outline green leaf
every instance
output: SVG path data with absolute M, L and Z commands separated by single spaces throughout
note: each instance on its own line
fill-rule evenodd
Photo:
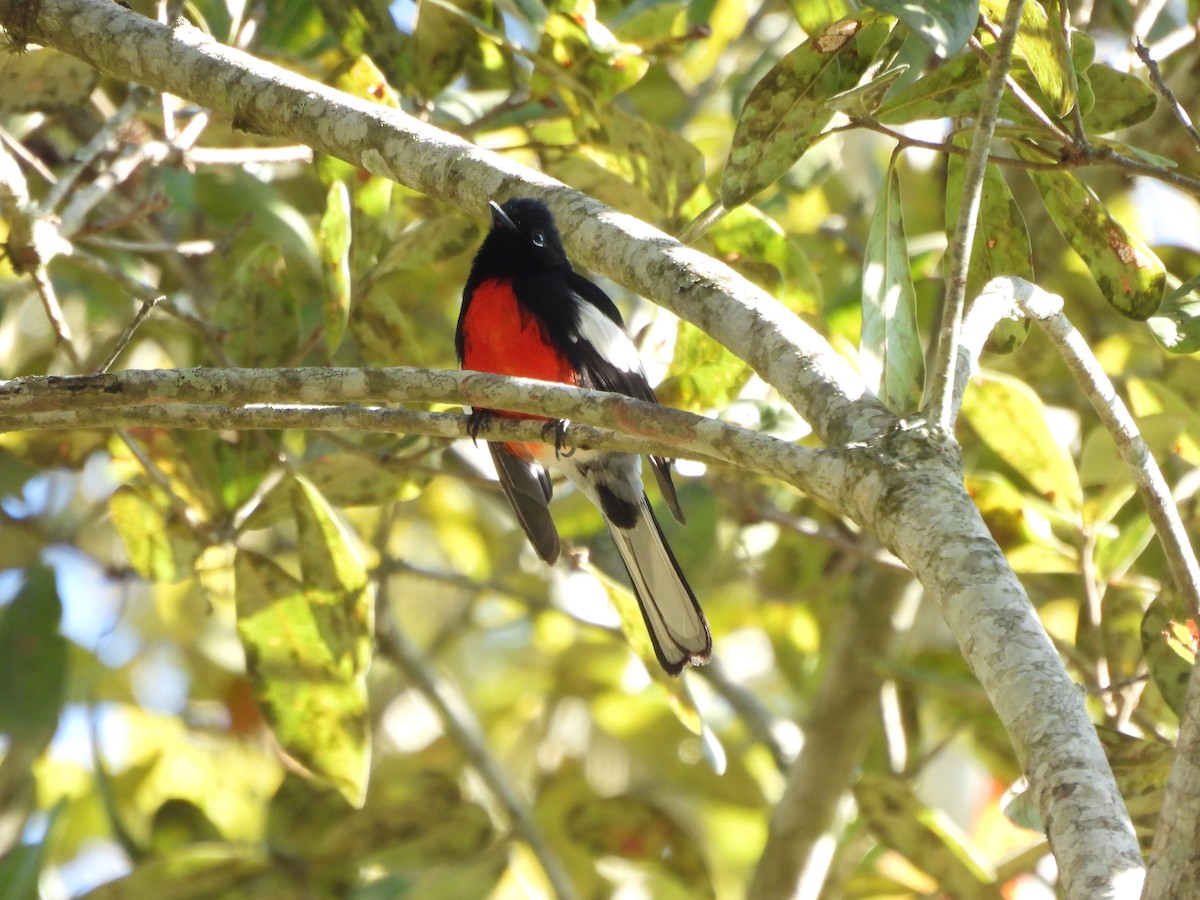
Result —
M 850 116 L 872 116 L 880 106 L 883 97 L 894 83 L 906 73 L 909 67 L 905 64 L 899 64 L 880 73 L 870 80 L 858 86 L 842 92 L 831 98 L 826 104 L 828 108 L 845 113 Z
M 810 35 L 832 23 L 850 16 L 855 10 L 855 5 L 847 0 L 788 0 L 788 5 L 791 9 L 797 21 L 806 33 Z
M 1175 747 L 1163 741 L 1139 738 L 1102 726 L 1097 726 L 1096 731 L 1110 764 L 1116 782 L 1145 851 L 1149 850 L 1162 806 Z
M 450 5 L 490 25 L 494 14 L 493 5 L 489 0 L 446 0 L 443 4 L 422 2 L 417 5 L 417 19 L 412 35 L 412 53 L 415 84 L 421 97 L 428 99 L 435 97 L 461 73 L 472 54 L 478 55 L 478 38 L 471 22 L 454 12 Z
M 885 844 L 935 880 L 940 891 L 955 897 L 1000 899 L 1001 895 L 991 868 L 965 836 L 960 835 L 951 821 L 940 811 L 924 805 L 916 796 L 910 783 L 898 777 L 863 774 L 852 790 L 859 809 L 871 831 Z
M 982 441 L 1036 490 L 1045 499 L 1060 509 L 1077 510 L 1082 502 L 1082 490 L 1073 460 L 1068 450 L 1049 428 L 1046 409 L 1034 391 L 1022 382 L 1009 376 L 988 372 L 972 383 L 963 397 L 962 414 Z
M 343 593 L 351 604 L 346 622 L 354 643 L 359 639 L 354 635 L 365 634 L 369 645 L 372 628 L 371 607 L 365 594 L 368 576 L 358 545 L 358 540 L 338 513 L 312 483 L 305 478 L 295 477 L 291 490 L 292 505 L 296 520 L 299 559 L 305 586 Z M 364 657 L 357 661 L 364 670 L 368 660 Z
M 246 845 L 209 843 L 185 848 L 164 857 L 151 859 L 141 863 L 128 875 L 107 883 L 84 895 L 85 900 L 137 900 L 148 897 L 170 897 L 174 900 L 206 900 L 213 897 L 258 896 L 272 896 L 281 899 L 292 895 L 275 893 L 282 886 L 261 884 L 256 879 L 271 872 L 272 864 L 263 849 Z
M 891 164 L 887 172 L 868 234 L 863 267 L 863 309 L 859 365 L 866 382 L 890 408 L 902 414 L 919 406 L 923 374 L 923 358 L 916 314 L 916 300 L 904 230 L 899 182 L 895 167 Z
M 984 285 L 995 276 L 1014 276 L 1034 281 L 1031 245 L 1023 216 L 998 165 L 989 164 L 986 168 L 970 261 L 967 286 L 967 297 L 976 299 Z M 966 161 L 962 156 L 950 155 L 947 162 L 945 230 L 951 239 L 956 225 L 965 179 Z M 1012 353 L 1022 346 L 1031 328 L 1028 319 L 1015 320 L 1006 318 L 999 322 L 987 340 L 986 349 L 992 352 Z M 969 146 L 970 135 L 962 135 L 954 139 L 959 146 Z
M 41 47 L 20 52 L 4 52 L 5 48 L 0 49 L 0 112 L 16 113 L 37 111 L 56 112 L 76 109 L 86 103 L 99 79 L 99 72 L 89 64 L 57 50 Z
M 1154 113 L 1157 103 L 1157 95 L 1151 86 L 1141 79 L 1131 74 L 1120 72 L 1106 65 L 1093 65 L 1087 73 L 1091 88 L 1098 101 L 1083 117 L 1084 127 L 1088 133 L 1104 134 L 1130 127 L 1146 120 Z
M 979 0 L 926 0 L 920 3 L 913 3 L 908 0 L 865 0 L 867 5 L 887 14 L 895 16 L 944 58 L 950 57 L 964 47 L 976 28 L 979 12 Z
M 977 112 L 981 99 L 986 73 L 976 57 L 966 54 L 954 58 L 893 94 L 875 113 L 875 119 L 884 124 L 905 124 L 913 121 L 973 115 Z
M 0 607 L 0 710 L 0 734 L 6 735 L 10 742 L 27 744 L 35 753 L 53 736 L 65 695 L 68 658 L 67 642 L 59 632 L 62 610 L 53 570 L 39 565 L 28 570 L 23 587 L 6 607 Z
M 1148 607 L 1141 623 L 1141 641 L 1146 662 L 1154 681 L 1167 705 L 1179 716 L 1183 716 L 1186 704 L 1185 697 L 1197 656 L 1198 623 L 1185 604 L 1172 593 L 1163 592 Z
M 264 243 L 253 249 L 240 263 L 227 290 L 220 293 L 213 322 L 226 332 L 224 347 L 232 364 L 249 367 L 276 367 L 288 365 L 297 351 L 299 326 L 297 304 L 281 247 L 274 243 Z
M 798 241 L 788 236 L 780 225 L 754 206 L 745 205 L 730 212 L 707 232 L 706 237 L 711 241 L 714 255 L 770 293 L 793 312 L 818 314 L 822 304 L 822 289 L 820 280 L 811 262 Z
M 649 68 L 649 60 L 638 45 L 621 42 L 595 15 L 594 6 L 581 4 L 572 12 L 552 12 L 545 23 L 537 53 L 545 62 L 545 66 L 535 66 L 529 89 L 535 97 L 552 95 L 562 88 L 562 77 L 555 77 L 555 69 L 567 76 L 576 88 L 582 88 L 587 94 L 586 100 L 573 94 L 563 95 L 567 103 L 575 107 L 599 111 L 607 101 L 629 89 L 643 77 Z
M 844 18 L 815 32 L 810 39 L 780 60 L 751 90 L 738 121 L 721 183 L 721 202 L 728 210 L 739 205 L 782 176 L 812 145 L 835 113 L 825 105 L 830 98 L 855 86 L 890 32 L 894 21 L 874 13 Z
M 165 583 L 177 582 L 191 575 L 195 561 L 203 548 L 191 530 L 175 516 L 167 495 L 158 486 L 143 483 L 137 487 L 127 484 L 120 486 L 109 499 L 109 513 L 113 526 L 120 537 L 131 567 L 140 575 L 148 580 Z
M 693 193 L 704 177 L 704 159 L 699 150 L 678 132 L 630 114 L 614 106 L 606 106 L 580 130 L 581 149 L 586 156 L 607 170 L 620 176 L 641 190 L 661 209 L 674 214 Z
M 319 252 L 325 278 L 325 327 L 328 352 L 332 356 L 340 345 L 345 333 L 350 312 L 351 296 L 350 254 L 351 236 L 351 206 L 349 193 L 343 182 L 337 181 L 330 186 L 326 200 L 326 207 L 318 229 Z
M 1200 351 L 1200 275 L 1194 275 L 1165 298 L 1156 315 L 1148 319 L 1148 325 L 1156 340 L 1169 352 L 1182 354 Z
M 1014 57 L 1023 60 L 1027 63 L 1038 86 L 1050 102 L 1052 110 L 1058 117 L 1068 113 L 1075 101 L 1076 89 L 1074 71 L 1064 35 L 1058 21 L 1051 21 L 1043 5 L 1035 0 L 1026 0 L 1014 46 Z M 980 6 L 985 15 L 998 26 L 1003 22 L 1008 5 L 1007 0 L 982 0 Z
M 248 677 L 266 717 L 284 749 L 317 776 L 335 787 L 352 806 L 361 806 L 365 796 L 370 757 L 369 725 L 365 676 L 372 648 L 373 611 L 366 573 L 353 537 L 316 490 L 298 478 L 292 493 L 303 582 L 296 580 L 270 559 L 248 550 L 239 550 L 235 563 L 238 632 L 246 653 Z
M 1072 172 L 1028 170 L 1052 220 L 1074 250 L 1084 261 L 1100 289 L 1114 309 L 1131 319 L 1146 320 L 1160 307 L 1166 278 L 1163 264 L 1144 242 L 1129 233 L 1110 213 L 1091 189 L 1078 180 Z M 1014 142 L 1014 151 L 1022 158 L 1044 162 L 1044 158 Z
M 478 221 L 456 212 L 449 213 L 419 222 L 397 235 L 371 275 L 374 279 L 395 271 L 423 268 L 453 257 L 475 247 L 481 238 L 481 228 Z
M 725 408 L 735 398 L 752 373 L 749 366 L 719 343 L 691 323 L 680 322 L 676 337 L 673 359 L 666 377 L 656 390 L 659 400 L 666 405 L 698 412 Z
M 639 863 L 663 867 L 681 883 L 693 891 L 692 896 L 712 895 L 712 880 L 703 856 L 695 845 L 695 839 L 680 823 L 649 801 L 638 796 L 622 795 L 613 797 L 584 797 L 567 810 L 564 823 L 567 836 L 590 852 L 593 858 L 616 856 Z

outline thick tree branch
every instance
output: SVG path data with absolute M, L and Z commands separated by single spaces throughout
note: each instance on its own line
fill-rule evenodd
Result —
M 724 265 L 629 216 L 623 215 L 541 174 L 388 107 L 363 101 L 218 43 L 187 24 L 169 28 L 105 0 L 0 0 L 0 22 L 16 39 L 36 42 L 80 57 L 107 74 L 181 96 L 228 117 L 235 128 L 294 140 L 482 216 L 488 200 L 529 193 L 545 198 L 554 209 L 574 259 L 662 305 L 706 331 L 749 364 L 768 382 L 777 388 L 828 444 L 865 439 L 890 424 L 894 418 L 866 389 L 856 372 L 815 332 L 782 305 Z
M 511 379 L 491 374 L 397 367 L 389 369 L 351 369 L 345 368 L 134 370 L 99 375 L 31 377 L 0 382 L 0 430 L 52 429 L 149 425 L 185 428 L 331 428 L 367 431 L 405 431 L 449 437 L 466 436 L 462 417 L 402 410 L 330 409 L 331 405 L 412 402 L 460 404 L 479 408 L 506 409 L 587 422 L 607 431 L 568 426 L 567 441 L 615 449 L 632 449 L 718 460 L 787 481 L 819 499 L 833 497 L 838 489 L 828 481 L 833 469 L 819 462 L 835 456 L 712 419 L 618 395 L 526 379 Z M 542 431 L 544 423 L 493 422 L 479 436 L 552 442 Z M 611 431 L 648 439 L 624 442 Z

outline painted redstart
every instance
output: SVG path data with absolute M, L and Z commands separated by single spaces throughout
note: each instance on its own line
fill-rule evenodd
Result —
M 539 199 L 519 198 L 491 205 L 491 229 L 476 254 L 464 292 L 456 333 L 456 354 L 463 369 L 527 377 L 619 393 L 650 402 L 657 402 L 617 308 L 603 290 L 572 269 L 550 210 Z M 711 656 L 711 634 L 706 620 L 656 520 L 642 487 L 641 458 L 633 454 L 576 449 L 572 452 L 542 444 L 488 442 L 499 480 L 530 542 L 543 560 L 552 565 L 560 555 L 560 541 L 548 508 L 553 488 L 547 468 L 562 472 L 601 511 L 632 582 L 658 660 L 667 673 L 678 674 L 685 665 L 703 665 Z M 677 521 L 684 522 L 666 458 L 650 457 L 661 492 Z M 505 411 L 477 409 L 471 411 L 471 435 L 492 415 L 525 418 L 537 417 Z

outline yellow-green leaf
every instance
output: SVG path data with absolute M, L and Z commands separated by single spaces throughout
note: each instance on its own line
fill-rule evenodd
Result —
M 987 372 L 969 386 L 963 398 L 962 415 L 982 441 L 1044 498 L 1060 509 L 1078 509 L 1082 501 L 1082 492 L 1078 474 L 1070 453 L 1050 428 L 1045 407 L 1036 393 L 1025 384 L 1010 376 Z
M 1032 281 L 1034 277 L 1030 239 L 1023 216 L 998 166 L 989 164 L 986 168 L 970 263 L 967 286 L 967 297 L 974 299 L 986 283 L 996 276 L 1016 276 Z M 965 159 L 952 154 L 947 161 L 946 198 L 946 228 L 948 235 L 952 235 L 956 225 L 965 179 Z M 1015 320 L 1007 318 L 1000 320 L 989 337 L 985 348 L 992 352 L 1010 353 L 1020 348 L 1029 333 L 1030 322 L 1026 319 Z M 961 146 L 968 145 L 969 137 L 964 135 L 954 139 Z
M 1060 116 L 1069 112 L 1075 101 L 1076 86 L 1071 59 L 1063 32 L 1057 20 L 1052 21 L 1041 3 L 1036 0 L 1026 0 L 1014 46 L 1014 57 L 1023 60 L 1027 63 L 1038 86 L 1051 103 L 1053 113 Z M 981 0 L 981 10 L 997 26 L 1004 20 L 1008 4 L 1007 0 Z
M 1087 265 L 1089 272 L 1113 308 L 1131 319 L 1144 320 L 1153 315 L 1162 301 L 1166 278 L 1164 266 L 1150 248 L 1115 219 L 1092 190 L 1069 171 L 1030 171 L 1029 175 L 1038 189 L 1048 213 L 1058 229 Z M 1032 160 L 1045 161 L 1043 157 L 1012 143 L 1017 155 Z
M 228 289 L 220 293 L 214 315 L 214 323 L 225 331 L 224 348 L 232 364 L 250 367 L 275 367 L 288 365 L 298 348 L 298 320 L 297 305 L 282 250 L 277 243 L 264 243 L 252 250 L 239 264 Z
M 841 19 L 815 32 L 810 39 L 780 60 L 750 91 L 738 121 L 721 183 L 721 202 L 728 210 L 742 203 L 779 178 L 808 150 L 835 113 L 825 105 L 829 99 L 857 85 L 894 25 L 893 19 L 870 12 Z
M 941 811 L 926 806 L 916 796 L 910 783 L 898 777 L 863 774 L 853 789 L 859 810 L 871 831 L 887 846 L 899 853 L 915 866 L 934 878 L 940 891 L 957 898 L 1001 898 L 999 886 L 995 884 L 995 873 L 978 852 Z
M 314 587 L 297 581 L 272 560 L 251 551 L 240 550 L 234 564 L 239 637 L 246 653 L 246 671 L 256 697 L 280 744 L 309 771 L 336 788 L 353 807 L 363 805 L 371 759 L 370 724 L 367 714 L 366 669 L 371 647 L 370 598 L 364 588 L 354 592 L 334 587 Z M 310 562 L 309 567 L 337 581 L 334 567 Z
M 1162 593 L 1147 608 L 1141 624 L 1141 637 L 1144 656 L 1153 679 L 1167 705 L 1178 715 L 1183 715 L 1188 684 L 1197 656 L 1197 642 L 1200 625 L 1184 603 L 1171 593 Z
M 1091 90 L 1099 101 L 1083 117 L 1084 127 L 1088 133 L 1104 134 L 1130 127 L 1146 120 L 1155 112 L 1158 97 L 1150 85 L 1134 75 L 1118 71 L 1106 65 L 1094 65 L 1086 71 Z
M 910 412 L 920 404 L 924 363 L 916 313 L 916 299 L 904 230 L 898 177 L 893 164 L 888 169 L 868 233 L 863 269 L 862 322 L 859 364 L 865 381 L 891 409 L 900 413 Z

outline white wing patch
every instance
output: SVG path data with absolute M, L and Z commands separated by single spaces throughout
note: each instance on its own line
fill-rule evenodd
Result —
M 586 341 L 592 345 L 601 356 L 616 368 L 626 372 L 643 374 L 640 357 L 633 343 L 624 330 L 591 303 L 581 301 L 576 304 L 579 312 L 578 333 L 570 335 L 573 342 Z

